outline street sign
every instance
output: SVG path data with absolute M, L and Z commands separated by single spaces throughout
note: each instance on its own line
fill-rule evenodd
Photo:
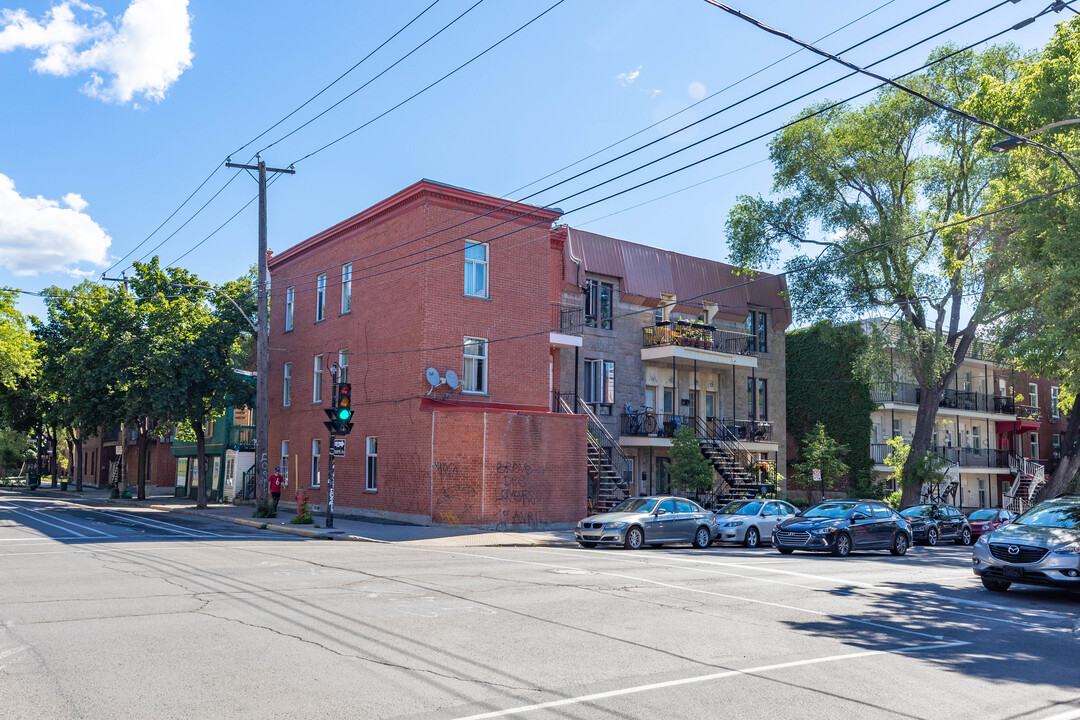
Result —
M 815 468 L 812 471 L 813 475 L 813 479 L 815 483 L 820 483 L 822 479 L 821 469 Z
M 332 438 L 331 449 L 331 455 L 335 457 L 345 457 L 345 438 L 336 438 Z

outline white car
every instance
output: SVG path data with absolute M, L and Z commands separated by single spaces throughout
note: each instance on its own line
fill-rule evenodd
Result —
M 771 538 L 774 527 L 779 523 L 795 516 L 799 512 L 792 504 L 777 500 L 754 499 L 732 501 L 716 512 L 717 530 L 716 542 L 739 542 L 749 549 L 759 547 L 763 538 Z

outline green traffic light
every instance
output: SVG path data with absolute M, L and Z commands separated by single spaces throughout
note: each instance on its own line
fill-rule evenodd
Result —
M 351 417 L 352 411 L 346 408 L 340 408 L 337 413 L 337 416 L 340 421 L 348 421 Z

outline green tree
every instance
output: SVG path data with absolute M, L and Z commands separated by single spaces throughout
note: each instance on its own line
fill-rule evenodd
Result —
M 836 487 L 840 479 L 848 473 L 849 467 L 842 459 L 848 448 L 828 435 L 823 423 L 818 422 L 804 438 L 800 446 L 799 461 L 792 465 L 793 471 L 791 475 L 798 485 L 808 488 L 811 492 L 815 489 L 822 490 L 822 500 L 826 499 L 823 492 Z M 813 477 L 813 469 L 821 470 L 821 483 L 816 483 Z
M 670 476 L 673 485 L 686 491 L 697 493 L 711 490 L 713 481 L 711 464 L 702 452 L 698 438 L 693 428 L 688 425 L 682 425 L 672 436 Z
M 1007 220 L 1008 228 L 1018 242 L 1020 252 L 1008 281 L 1019 310 L 1005 317 L 997 329 L 1000 359 L 1034 376 L 1056 379 L 1061 385 L 1060 411 L 1066 413 L 1067 428 L 1062 438 L 1061 460 L 1050 476 L 1042 494 L 1051 497 L 1067 490 L 1080 469 L 1080 380 L 1080 249 L 1077 237 L 1080 215 L 1076 189 L 1014 210 Z M 968 103 L 971 110 L 1019 133 L 1027 133 L 1050 124 L 1080 117 L 1080 21 L 1076 18 L 1060 24 L 1044 50 L 1019 62 L 1015 78 L 984 78 L 979 93 Z M 1009 153 L 1003 174 L 990 185 L 995 204 L 1011 203 L 1077 182 L 1077 177 L 1065 161 L 1042 149 L 1022 146 Z M 1040 133 L 1034 139 L 1074 158 L 1080 150 L 1080 125 L 1069 124 Z M 987 144 L 1006 138 L 988 136 Z
M 980 328 L 1008 311 L 999 301 L 1000 277 L 1012 266 L 1008 235 L 985 223 L 959 225 L 948 231 L 938 230 L 942 224 L 976 214 L 985 206 L 985 188 L 1004 162 L 979 142 L 982 128 L 893 88 L 880 90 L 865 106 L 809 109 L 821 114 L 787 128 L 770 143 L 776 199 L 742 196 L 726 223 L 732 262 L 747 267 L 763 266 L 778 259 L 784 245 L 801 254 L 788 262 L 788 269 L 804 268 L 821 259 L 832 263 L 791 275 L 791 294 L 796 311 L 807 319 L 843 316 L 836 308 L 849 308 L 850 317 L 897 313 L 903 322 L 890 327 L 890 337 L 874 334 L 879 374 L 883 372 L 880 349 L 887 341 L 904 371 L 922 390 L 913 437 L 913 457 L 921 457 L 929 448 L 941 390 L 950 383 Z M 945 103 L 957 105 L 972 97 L 983 76 L 1011 79 L 1015 71 L 1015 50 L 996 46 L 978 55 L 966 50 L 948 57 L 908 84 Z M 919 491 L 905 483 L 905 502 L 913 501 Z M 935 58 L 947 57 L 952 49 L 935 50 Z M 880 248 L 878 244 L 915 236 Z

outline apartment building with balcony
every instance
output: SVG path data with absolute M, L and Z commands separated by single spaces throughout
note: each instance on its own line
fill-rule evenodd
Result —
M 792 321 L 784 278 L 759 273 L 738 275 L 731 265 L 561 226 L 554 233 L 564 250 L 563 307 L 580 307 L 584 319 L 580 345 L 560 355 L 553 409 L 575 410 L 590 415 L 592 454 L 614 466 L 613 476 L 624 479 L 614 496 L 672 492 L 669 473 L 671 436 L 678 427 L 691 426 L 697 434 L 704 453 L 713 461 L 715 490 L 706 503 L 752 493 L 786 473 L 786 406 L 785 331 Z

